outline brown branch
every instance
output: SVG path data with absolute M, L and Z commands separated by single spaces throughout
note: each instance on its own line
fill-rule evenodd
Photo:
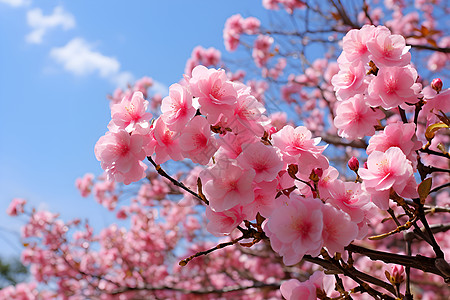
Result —
M 350 142 L 346 142 L 341 138 L 337 136 L 329 135 L 323 135 L 325 136 L 321 136 L 321 137 L 324 142 L 338 146 L 349 146 L 354 148 L 365 149 L 367 148 L 367 144 L 362 140 L 355 140 Z
M 411 44 L 407 44 L 407 46 L 412 46 L 410 47 L 415 48 L 419 50 L 428 50 L 440 52 L 445 53 L 450 53 L 450 48 L 446 47 L 440 48 L 442 47 L 436 47 L 425 45 L 419 45 Z
M 395 294 L 395 290 L 392 285 L 377 278 L 371 276 L 365 273 L 359 271 L 353 267 L 349 268 L 345 268 L 341 266 L 337 266 L 330 261 L 308 255 L 303 256 L 303 260 L 313 263 L 317 264 L 328 270 L 342 274 L 346 275 L 354 279 L 354 277 L 359 278 L 364 281 L 374 284 L 383 288 L 394 294 Z M 393 299 L 392 297 L 388 299 Z M 361 282 L 355 281 L 359 283 Z
M 181 182 L 173 178 L 164 171 L 161 167 L 161 166 L 155 163 L 151 156 L 147 156 L 147 158 L 154 167 L 158 174 L 167 179 L 175 185 L 181 188 L 197 198 L 201 201 L 206 203 L 208 206 L 209 202 L 209 201 L 205 199 L 204 199 L 198 194 L 193 191 L 187 187 Z
M 444 157 L 450 159 L 450 154 L 448 153 L 444 154 L 444 153 L 432 150 L 427 148 L 425 149 L 422 148 L 417 151 L 422 152 L 423 152 L 423 153 L 435 155 Z
M 240 237 L 233 240 L 229 242 L 221 243 L 214 247 L 207 250 L 198 252 L 185 259 L 180 261 L 179 264 L 181 266 L 186 266 L 188 262 L 197 257 L 204 255 L 206 255 L 216 250 L 217 250 L 233 245 L 237 243 L 241 240 L 247 237 L 244 235 Z
M 443 277 L 446 281 L 450 281 L 450 276 L 442 273 L 436 265 L 438 259 L 426 257 L 421 255 L 409 256 L 373 250 L 360 246 L 351 244 L 344 248 L 354 253 L 358 253 L 364 255 L 368 257 L 372 260 L 380 260 L 386 263 L 391 263 L 413 268 L 421 270 L 425 272 L 432 273 Z

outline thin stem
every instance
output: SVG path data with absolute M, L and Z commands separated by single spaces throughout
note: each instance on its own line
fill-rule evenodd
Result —
M 428 149 L 424 149 L 422 148 L 417 151 L 425 153 L 439 156 L 444 157 L 450 159 L 450 154 L 448 153 L 444 153 L 432 150 L 427 148 Z
M 413 298 L 412 293 L 411 295 L 410 284 L 411 283 L 410 276 L 410 267 L 405 267 L 406 277 L 406 287 L 405 298 L 408 300 L 412 300 Z M 414 237 L 414 235 L 412 234 L 408 235 L 408 234 L 405 235 L 406 245 L 407 255 L 410 256 L 411 256 L 411 246 L 412 240 Z
M 446 183 L 440 186 L 434 188 L 429 192 L 430 194 L 439 190 L 446 187 L 450 187 L 450 182 Z
M 399 106 L 398 107 L 398 108 L 401 118 L 403 122 L 404 123 L 408 123 L 408 120 L 407 119 L 405 110 L 403 109 Z
M 425 215 L 424 209 L 422 204 L 420 204 L 419 207 L 419 217 L 424 226 L 427 233 L 431 241 L 431 245 L 435 253 L 437 258 L 444 258 L 444 254 L 442 250 L 440 248 L 435 239 L 430 227 L 426 218 Z
M 181 266 L 184 266 L 193 259 L 200 256 L 209 254 L 210 253 L 216 250 L 220 249 L 233 245 L 237 243 L 241 240 L 245 238 L 245 235 L 242 236 L 233 240 L 229 242 L 219 244 L 216 246 L 210 249 L 203 251 L 198 252 L 195 254 L 179 262 L 180 267 Z
M 167 179 L 175 185 L 181 188 L 194 196 L 206 204 L 209 205 L 209 201 L 205 199 L 204 199 L 198 194 L 194 192 L 183 184 L 183 183 L 173 178 L 169 175 L 162 169 L 160 165 L 156 164 L 153 159 L 149 156 L 147 156 L 147 158 L 155 168 L 155 169 L 158 173 L 158 174 Z

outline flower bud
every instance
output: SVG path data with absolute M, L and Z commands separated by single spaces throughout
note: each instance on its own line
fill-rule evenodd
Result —
M 348 166 L 351 170 L 356 172 L 359 168 L 359 163 L 358 159 L 354 156 L 352 156 L 348 162 Z
M 438 93 L 442 90 L 443 84 L 441 79 L 440 78 L 436 78 L 434 79 L 433 79 L 431 83 L 431 87 Z
M 309 179 L 313 181 L 313 182 L 317 182 L 321 179 L 320 178 L 323 174 L 323 170 L 320 168 L 317 168 L 313 169 L 309 177 Z
M 403 266 L 395 265 L 392 268 L 391 273 L 392 271 L 391 278 L 392 282 L 396 284 L 399 284 L 403 282 L 404 280 L 404 275 L 403 277 L 404 272 L 404 268 Z

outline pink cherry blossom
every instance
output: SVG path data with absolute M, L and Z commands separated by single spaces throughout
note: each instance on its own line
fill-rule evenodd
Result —
M 237 93 L 232 82 L 228 81 L 224 70 L 207 69 L 206 67 L 200 65 L 194 68 L 192 72 L 192 76 L 189 80 L 191 91 L 194 97 L 198 97 L 198 101 L 200 105 L 200 110 L 202 114 L 206 115 L 209 123 L 211 124 L 215 124 L 221 115 L 231 116 L 237 97 Z
M 258 212 L 266 218 L 270 216 L 276 206 L 276 198 L 278 182 L 277 180 L 274 180 L 270 182 L 263 181 L 255 184 L 254 193 L 254 201 L 246 206 L 249 210 L 249 219 L 254 219 Z
M 257 18 L 253 17 L 249 17 L 244 19 L 242 25 L 244 32 L 245 33 L 251 35 L 257 34 L 259 32 L 260 26 L 260 22 Z
M 130 101 L 125 98 L 118 104 L 111 106 L 111 115 L 112 119 L 107 128 L 111 131 L 116 131 L 120 129 L 123 129 L 130 133 L 136 130 L 144 134 L 147 132 L 150 126 L 149 122 L 152 116 L 151 113 L 146 112 L 149 102 L 144 99 L 142 92 L 134 92 Z
M 391 147 L 397 147 L 401 149 L 408 159 L 412 162 L 416 162 L 416 155 L 415 151 L 421 147 L 421 143 L 417 139 L 415 133 L 415 129 L 416 127 L 414 123 L 404 123 L 398 120 L 398 122 L 389 124 L 384 128 L 383 132 L 377 134 L 372 136 L 369 141 L 369 144 L 367 148 L 367 154 L 370 154 L 374 151 L 379 151 L 384 152 Z
M 239 204 L 242 205 L 251 203 L 254 199 L 254 194 L 252 184 L 256 172 L 252 169 L 243 169 L 232 161 L 224 160 L 219 160 L 212 168 L 205 170 L 207 179 L 203 181 L 204 192 L 206 197 L 210 202 L 210 206 L 214 211 L 219 212 L 229 209 Z
M 344 253 L 344 247 L 351 243 L 357 236 L 359 230 L 357 224 L 352 220 L 348 214 L 326 203 L 322 208 L 323 218 L 323 227 L 322 236 L 324 245 L 327 249 L 330 254 L 334 256 L 334 253 Z
M 296 163 L 299 158 L 303 155 L 307 156 L 312 155 L 316 157 L 320 154 L 325 150 L 326 146 L 317 146 L 321 139 L 322 138 L 316 138 L 312 139 L 312 134 L 307 128 L 303 126 L 299 126 L 295 128 L 289 125 L 285 125 L 281 130 L 276 133 L 272 135 L 273 145 L 279 148 L 283 155 L 283 160 L 287 163 Z
M 251 95 L 249 89 L 245 88 L 240 90 L 238 95 L 237 102 L 235 107 L 234 116 L 238 122 L 234 122 L 230 127 L 235 127 L 234 133 L 239 133 L 244 131 L 248 131 L 252 134 L 258 136 L 262 136 L 264 132 L 264 128 L 263 125 L 267 123 L 264 119 L 265 108 L 261 103 L 257 101 L 255 97 Z
M 272 37 L 267 35 L 259 35 L 255 41 L 253 47 L 253 49 L 252 56 L 255 63 L 258 67 L 262 67 L 266 65 L 271 56 L 270 55 L 270 49 L 274 41 Z
M 155 157 L 154 159 L 157 164 L 161 164 L 165 162 L 170 159 L 177 161 L 183 159 L 179 145 L 179 140 L 178 138 L 180 134 L 171 130 L 164 122 L 161 117 L 154 122 L 152 134 L 153 138 L 150 142 L 146 148 L 147 155 L 152 155 Z
M 380 110 L 369 107 L 366 103 L 363 95 L 358 94 L 345 101 L 339 102 L 336 111 L 336 116 L 334 120 L 334 124 L 338 129 L 338 134 L 342 137 L 352 139 L 362 138 L 367 135 L 368 136 L 373 135 L 375 132 L 374 126 L 378 124 L 378 120 L 382 119 L 385 115 Z
M 80 192 L 82 197 L 86 197 L 90 194 L 93 184 L 94 175 L 91 173 L 87 173 L 81 178 L 77 178 L 75 184 L 75 185 Z
M 426 101 L 419 115 L 426 115 L 427 121 L 427 126 L 433 123 L 437 123 L 438 122 L 437 118 L 434 114 L 439 114 L 439 110 L 443 111 L 447 115 L 450 111 L 450 88 L 445 89 L 440 91 L 438 95 L 430 86 L 426 86 L 423 91 L 425 100 Z
M 98 140 L 95 146 L 95 153 L 97 160 L 101 161 L 101 166 L 105 171 L 109 179 L 128 184 L 134 181 L 137 181 L 145 177 L 145 171 L 148 167 L 141 161 L 147 157 L 143 149 L 145 137 L 139 134 L 134 134 L 130 135 L 127 131 L 121 129 L 116 132 L 108 132 Z
M 381 105 L 384 109 L 390 109 L 405 103 L 415 103 L 419 101 L 419 96 L 421 88 L 421 84 L 416 82 L 418 76 L 416 70 L 411 66 L 409 65 L 405 67 L 389 67 L 381 68 L 375 78 L 369 84 L 368 90 L 370 98 L 376 99 L 380 99 L 381 103 L 374 101 L 373 102 L 369 101 L 369 104 L 373 106 Z
M 187 60 L 185 68 L 185 73 L 188 77 L 192 76 L 192 71 L 197 65 L 214 66 L 219 66 L 221 59 L 221 53 L 219 50 L 212 47 L 206 49 L 201 46 L 196 46 L 193 50 L 190 58 Z
M 366 87 L 364 83 L 364 79 L 366 72 L 364 67 L 361 62 L 357 64 L 353 64 L 341 65 L 339 73 L 334 76 L 331 81 L 337 96 L 338 100 L 345 100 L 357 94 L 365 91 Z
M 217 236 L 229 235 L 243 221 L 249 217 L 245 211 L 244 207 L 240 205 L 237 205 L 229 209 L 219 212 L 214 211 L 208 207 L 206 209 L 206 216 L 208 219 L 207 230 L 214 235 Z
M 281 292 L 283 296 L 286 300 L 316 300 L 317 298 L 316 287 L 313 283 L 308 281 L 304 282 L 301 282 L 296 279 L 290 279 L 290 280 L 283 282 L 280 288 Z
M 203 116 L 197 116 L 193 118 L 183 130 L 179 138 L 179 145 L 182 153 L 184 157 L 189 158 L 194 162 L 206 165 L 217 150 L 216 142 L 211 132 L 209 124 Z
M 240 35 L 244 32 L 244 21 L 241 15 L 239 13 L 228 18 L 226 22 L 225 21 L 225 26 L 223 31 L 223 35 L 225 46 L 228 51 L 235 51 L 237 48 L 239 44 Z
M 369 52 L 367 48 L 367 42 L 374 36 L 375 26 L 365 25 L 359 30 L 355 29 L 350 30 L 344 37 L 343 40 L 343 55 L 345 56 L 345 60 L 349 62 L 354 62 L 361 61 L 365 66 L 369 61 Z
M 141 92 L 145 99 L 147 96 L 147 92 L 149 88 L 153 86 L 154 83 L 152 78 L 145 76 L 135 82 L 133 89 L 135 91 Z
M 305 198 L 291 194 L 291 199 L 284 197 L 285 203 L 276 208 L 268 220 L 264 229 L 267 235 L 270 239 L 273 250 L 283 257 L 283 262 L 287 265 L 293 265 L 299 262 L 305 254 L 318 255 L 323 244 L 322 235 L 323 224 L 322 203 L 319 199 Z
M 14 198 L 8 207 L 6 211 L 6 213 L 10 216 L 16 216 L 20 214 L 24 213 L 24 205 L 26 204 L 26 200 L 21 198 Z
M 283 282 L 280 288 L 282 294 L 285 299 L 290 300 L 313 300 L 317 299 L 317 295 L 316 291 L 320 290 L 324 293 L 329 297 L 335 297 L 340 296 L 338 292 L 334 290 L 335 286 L 335 279 L 331 276 L 325 276 L 323 272 L 319 271 L 315 271 L 310 277 L 307 281 L 301 282 L 296 279 L 291 279 L 287 281 Z
M 263 0 L 262 3 L 264 8 L 268 9 L 269 10 L 278 10 L 279 8 L 279 4 L 280 0 Z
M 416 187 L 417 185 L 414 178 L 412 165 L 400 148 L 396 147 L 391 147 L 386 152 L 374 151 L 368 156 L 367 163 L 367 168 L 360 168 L 358 172 L 363 181 L 365 187 L 368 192 L 372 194 L 372 202 L 376 204 L 379 208 L 384 210 L 388 208 L 389 190 L 391 187 L 399 195 L 403 197 L 417 197 Z
M 370 200 L 370 195 L 362 188 L 361 183 L 349 182 L 344 182 L 340 180 L 336 180 L 331 184 L 330 191 L 331 197 L 327 199 L 327 203 L 329 203 L 343 211 L 347 213 L 351 217 L 352 221 L 358 223 L 362 221 L 365 215 L 365 211 Z
M 337 169 L 331 166 L 327 167 L 329 168 L 323 169 L 322 170 L 323 172 L 317 184 L 319 191 L 321 199 L 325 200 L 331 197 L 330 190 L 332 186 L 334 181 L 339 177 L 339 173 Z
M 268 181 L 267 182 L 274 180 L 277 176 L 279 171 L 283 170 L 284 164 L 281 159 L 281 155 L 277 149 L 271 146 L 267 146 L 260 142 L 255 142 L 257 143 L 245 144 L 242 147 L 246 149 L 240 155 L 237 159 L 237 163 L 244 168 L 251 168 L 255 171 L 255 175 L 254 182 Z
M 179 84 L 172 84 L 169 89 L 169 96 L 165 97 L 162 101 L 161 108 L 162 113 L 161 118 L 168 127 L 172 130 L 177 132 L 184 128 L 191 118 L 192 119 L 196 112 L 196 109 L 192 105 L 192 96 L 186 87 Z
M 374 37 L 367 41 L 367 47 L 371 55 L 370 57 L 375 63 L 379 67 L 385 66 L 388 67 L 396 66 L 400 67 L 405 66 L 409 64 L 411 60 L 411 55 L 409 52 L 410 46 L 406 46 L 406 42 L 403 36 L 399 35 L 392 35 L 390 31 L 386 27 L 382 26 L 378 26 L 375 30 Z

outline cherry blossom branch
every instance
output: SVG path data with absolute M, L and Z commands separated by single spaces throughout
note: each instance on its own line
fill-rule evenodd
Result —
M 392 293 L 396 293 L 395 292 L 394 288 L 389 284 L 377 278 L 371 276 L 356 269 L 352 267 L 347 269 L 347 273 L 351 273 L 352 276 L 357 277 L 367 282 L 374 284 L 383 288 L 387 290 Z M 322 259 L 317 257 L 313 257 L 309 255 L 306 255 L 302 258 L 306 261 L 319 265 L 328 270 L 337 272 L 340 274 L 344 274 L 344 267 L 339 267 L 327 260 Z M 393 299 L 392 297 L 388 299 Z
M 194 192 L 183 184 L 183 183 L 173 178 L 169 175 L 162 169 L 160 165 L 156 164 L 153 159 L 149 156 L 147 156 L 147 158 L 154 167 L 158 174 L 167 179 L 175 185 L 181 188 L 197 198 L 201 201 L 208 205 L 209 201 L 203 198 L 198 194 Z
M 354 253 L 358 253 L 364 255 L 368 257 L 372 260 L 380 260 L 386 263 L 392 263 L 402 265 L 406 267 L 410 267 L 438 275 L 442 277 L 447 281 L 450 281 L 450 274 L 445 274 L 435 265 L 441 263 L 438 258 L 431 258 L 420 255 L 413 256 L 409 256 L 392 253 L 384 252 L 376 250 L 372 250 L 358 245 L 351 244 L 344 248 Z
M 445 53 L 450 53 L 450 48 L 446 47 L 436 47 L 425 45 L 411 44 L 407 44 L 407 45 L 417 49 L 424 50 L 428 50 L 440 52 Z
M 420 202 L 419 207 L 419 217 L 424 226 L 429 237 L 431 241 L 431 245 L 438 259 L 439 258 L 444 258 L 444 254 L 442 250 L 440 248 L 436 241 L 426 218 L 423 206 Z
M 398 109 L 403 123 L 406 123 L 404 124 L 408 123 L 408 120 L 407 119 L 405 110 L 403 109 L 399 106 L 398 105 Z
M 407 266 L 405 269 L 406 275 L 406 279 L 405 298 L 409 300 L 414 298 L 413 297 L 411 293 L 410 286 L 411 281 L 410 278 L 410 270 L 411 268 Z M 404 236 L 406 243 L 407 256 L 411 256 L 412 250 L 411 248 L 412 240 L 415 236 L 414 234 L 409 234 L 411 235 L 405 234 Z
M 385 295 L 369 286 L 369 285 L 357 276 L 352 271 L 357 270 L 353 266 L 345 265 L 341 265 L 335 258 L 331 258 L 325 249 L 322 249 L 321 254 L 324 258 L 324 259 L 329 261 L 336 267 L 343 272 L 344 275 L 349 277 L 359 284 L 362 289 L 362 292 L 366 292 L 376 299 L 377 296 L 382 298 L 380 299 L 395 299 L 391 297 L 386 295 Z M 380 286 L 383 287 L 389 291 L 392 287 L 392 292 L 395 296 L 395 290 L 390 284 L 389 290 L 382 281 L 378 283 L 382 285 Z
M 426 148 L 427 149 L 422 148 L 417 151 L 421 152 L 434 155 L 440 156 L 450 159 L 450 153 L 444 153 L 436 151 Z
M 337 136 L 329 135 L 330 134 L 321 136 L 322 140 L 327 143 L 339 146 L 348 146 L 361 149 L 365 149 L 367 148 L 367 144 L 362 140 L 354 140 L 350 142 L 346 142 L 341 138 Z
M 432 193 L 437 191 L 441 189 L 446 187 L 450 187 L 450 182 L 449 182 L 447 183 L 446 183 L 442 185 L 436 187 L 429 191 L 431 192 L 428 193 Z M 446 208 L 437 208 L 439 210 L 444 209 Z M 448 210 L 447 212 L 449 212 Z
M 179 262 L 180 267 L 181 266 L 185 266 L 193 259 L 200 256 L 209 254 L 210 253 L 216 250 L 218 250 L 235 244 L 246 237 L 247 236 L 243 235 L 242 236 L 233 240 L 229 242 L 221 243 L 214 247 L 207 250 L 198 252 L 191 256 Z
M 349 26 L 354 29 L 359 29 L 360 27 L 360 26 L 352 22 L 350 18 L 348 17 L 347 13 L 340 0 L 337 0 L 337 4 L 334 0 L 329 0 L 329 1 L 336 9 L 344 24 L 345 25 Z

